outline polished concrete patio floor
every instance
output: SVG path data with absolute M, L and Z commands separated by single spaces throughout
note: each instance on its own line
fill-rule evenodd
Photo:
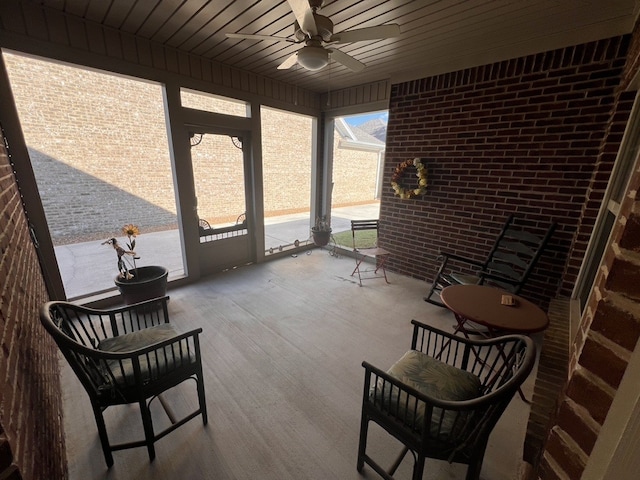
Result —
M 385 370 L 410 347 L 412 318 L 450 331 L 454 322 L 451 312 L 423 302 L 426 282 L 390 273 L 390 285 L 379 279 L 365 281 L 361 288 L 351 274 L 354 264 L 353 258 L 330 256 L 326 250 L 315 249 L 309 255 L 285 256 L 269 262 L 242 267 L 204 278 L 197 283 L 170 290 L 170 314 L 178 329 L 203 328 L 201 340 L 209 422 L 206 428 L 198 417 L 156 443 L 157 458 L 150 463 L 144 447 L 115 453 L 115 466 L 106 469 L 87 395 L 69 368 L 62 362 L 66 439 L 71 480 L 178 480 L 348 480 L 375 479 L 380 478 L 367 466 L 362 475 L 355 471 L 364 371 L 360 364 L 364 359 Z M 529 406 L 516 395 L 491 435 L 481 475 L 482 480 L 513 480 L 519 477 Z M 137 405 L 107 409 L 107 426 L 114 439 L 131 440 L 141 437 L 141 423 Z M 398 442 L 372 426 L 369 454 L 389 466 L 400 449 Z M 423 480 L 450 480 L 464 478 L 466 467 L 441 461 L 428 460 Z M 176 413 L 195 405 L 195 394 L 191 381 L 168 399 Z M 395 476 L 399 480 L 409 480 L 412 462 L 408 456 Z M 167 419 L 155 401 L 154 420 L 161 426 Z M 523 386 L 524 393 L 531 398 L 535 371 Z

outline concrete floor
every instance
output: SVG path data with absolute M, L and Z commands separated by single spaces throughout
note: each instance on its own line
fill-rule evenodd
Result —
M 207 480 L 372 480 L 381 478 L 366 465 L 361 475 L 356 470 L 356 463 L 363 377 L 361 363 L 364 359 L 385 370 L 410 347 L 412 318 L 451 331 L 455 322 L 451 312 L 423 302 L 426 282 L 390 273 L 388 285 L 382 279 L 366 280 L 361 288 L 350 274 L 354 264 L 353 258 L 330 256 L 326 250 L 314 250 L 311 255 L 286 256 L 264 263 L 246 266 L 204 278 L 196 283 L 171 290 L 169 309 L 172 320 L 182 330 L 202 327 L 201 343 L 209 421 L 206 428 L 198 417 L 156 443 L 157 458 L 151 463 L 143 447 L 114 453 L 115 466 L 106 468 L 88 398 L 64 359 L 62 371 L 65 433 L 71 480 L 167 480 L 172 479 Z M 521 478 L 523 444 L 530 407 L 516 395 L 491 434 L 481 474 L 482 480 L 515 480 Z M 107 409 L 107 427 L 114 439 L 134 440 L 142 436 L 139 409 L 134 405 Z M 401 448 L 396 441 L 373 426 L 370 432 L 369 455 L 389 466 Z M 465 478 L 466 466 L 429 459 L 422 480 L 451 480 Z M 195 397 L 191 381 L 168 399 L 176 413 L 194 405 Z M 396 474 L 397 480 L 411 479 L 411 456 L 407 457 Z M 524 393 L 531 398 L 535 376 L 535 369 L 523 386 Z M 154 422 L 166 422 L 166 416 L 155 401 Z

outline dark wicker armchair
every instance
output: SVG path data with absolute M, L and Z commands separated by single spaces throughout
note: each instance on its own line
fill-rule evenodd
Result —
M 413 480 L 422 480 L 426 457 L 468 465 L 466 480 L 478 479 L 490 433 L 514 395 L 534 366 L 536 355 L 534 342 L 526 336 L 511 335 L 485 340 L 472 340 L 452 335 L 413 320 L 414 329 L 411 348 L 387 373 L 364 361 L 365 375 L 357 470 L 361 471 L 366 463 L 387 480 L 393 480 L 393 475 L 409 450 L 414 456 Z M 370 421 L 374 422 L 406 446 L 396 461 L 387 471 L 366 454 L 367 436 Z
M 42 324 L 51 335 L 89 395 L 97 426 L 98 432 L 107 466 L 113 466 L 113 451 L 129 448 L 147 446 L 150 461 L 155 458 L 154 442 L 200 414 L 205 425 L 207 420 L 199 341 L 200 328 L 179 334 L 170 323 L 167 308 L 168 296 L 111 310 L 96 310 L 61 301 L 47 302 L 41 309 L 40 316 Z M 151 402 L 163 392 L 189 379 L 196 382 L 199 405 L 197 409 L 177 422 L 169 412 L 171 425 L 158 434 L 154 432 L 150 408 Z M 139 403 L 145 439 L 121 444 L 110 444 L 102 412 L 111 405 Z

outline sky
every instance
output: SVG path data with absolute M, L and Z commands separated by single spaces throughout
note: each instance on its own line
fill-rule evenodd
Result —
M 351 116 L 345 116 L 346 123 L 352 126 L 358 126 L 364 123 L 373 119 L 380 118 L 386 124 L 388 120 L 388 111 L 381 111 L 377 112 L 366 114 Z

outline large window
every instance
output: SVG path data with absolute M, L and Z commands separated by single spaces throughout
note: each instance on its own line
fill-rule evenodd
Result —
M 611 176 L 606 194 L 594 229 L 580 274 L 574 290 L 574 297 L 580 301 L 581 312 L 583 312 L 588 302 L 598 270 L 601 264 L 605 249 L 609 242 L 611 232 L 615 223 L 627 184 L 630 178 L 633 167 L 637 160 L 640 150 L 640 101 L 637 94 L 631 114 Z
M 3 52 L 17 108 L 47 220 L 67 297 L 76 298 L 115 288 L 114 280 L 118 272 L 116 252 L 109 246 L 101 243 L 113 237 L 125 243 L 121 228 L 126 224 L 136 224 L 142 235 L 137 240 L 138 266 L 160 264 L 170 269 L 169 279 L 184 274 L 182 250 L 178 233 L 173 179 L 166 130 L 162 86 L 156 84 L 12 54 Z
M 374 219 L 379 217 L 382 172 L 386 142 L 387 112 L 375 112 L 367 114 L 345 117 L 336 117 L 334 124 L 333 158 L 331 204 L 331 219 L 335 242 L 347 247 L 352 247 L 352 238 L 350 232 L 350 219 Z
M 247 117 L 249 113 L 249 109 L 246 102 L 241 101 L 184 88 L 181 88 L 180 94 L 181 98 L 181 103 L 183 107 L 223 114 L 242 117 Z
M 267 254 L 283 251 L 309 239 L 312 170 L 313 150 L 313 130 L 314 122 L 313 118 L 264 107 L 261 112 L 262 128 L 264 207 L 265 229 L 265 249 Z

